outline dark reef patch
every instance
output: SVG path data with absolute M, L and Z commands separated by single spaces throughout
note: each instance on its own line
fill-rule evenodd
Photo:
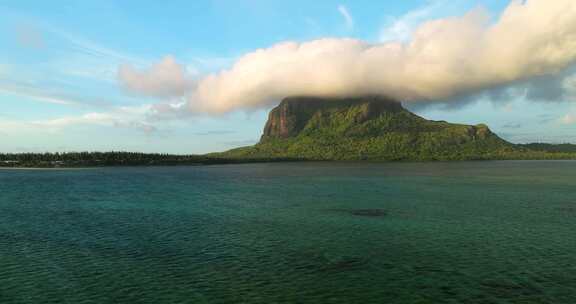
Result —
M 345 213 L 351 215 L 361 217 L 383 217 L 388 215 L 388 211 L 383 209 L 331 209 L 330 211 L 341 213 Z

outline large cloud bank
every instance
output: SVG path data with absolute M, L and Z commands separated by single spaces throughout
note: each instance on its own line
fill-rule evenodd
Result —
M 418 28 L 410 41 L 405 43 L 395 42 L 376 44 L 354 39 L 322 39 L 302 43 L 286 42 L 245 54 L 229 69 L 197 79 L 191 87 L 174 61 L 165 61 L 149 71 L 140 72 L 126 66 L 120 72 L 120 78 L 127 87 L 142 94 L 161 96 L 182 94 L 186 101 L 185 106 L 193 112 L 219 113 L 242 109 L 266 107 L 284 97 L 294 95 L 339 96 L 382 94 L 407 102 L 426 102 L 453 99 L 458 96 L 473 94 L 483 90 L 560 73 L 576 61 L 576 0 L 518 0 L 512 1 L 497 20 L 492 20 L 484 10 L 476 9 L 463 16 L 429 21 Z

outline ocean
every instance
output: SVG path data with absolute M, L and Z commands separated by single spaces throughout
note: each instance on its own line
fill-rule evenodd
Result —
M 387 303 L 576 303 L 576 161 L 492 161 L 488 162 L 381 163 L 284 163 L 178 167 L 125 167 L 66 170 L 0 170 L 0 303 L 99 303 Z

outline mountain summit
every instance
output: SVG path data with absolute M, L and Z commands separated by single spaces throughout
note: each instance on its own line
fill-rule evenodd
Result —
M 514 145 L 505 141 L 493 133 L 487 126 L 482 124 L 474 126 L 427 120 L 407 110 L 397 101 L 382 96 L 367 96 L 350 98 L 288 97 L 271 111 L 260 141 L 256 146 L 235 149 L 222 154 L 227 157 L 254 158 L 289 158 L 319 160 L 431 160 L 488 159 L 497 158 L 516 149 Z
M 317 115 L 321 116 L 328 113 L 361 105 L 361 109 L 356 113 L 353 122 L 359 124 L 381 115 L 385 112 L 394 113 L 398 113 L 404 110 L 400 103 L 393 100 L 376 96 L 374 97 L 338 99 L 331 99 L 311 97 L 290 97 L 285 99 L 275 108 L 270 112 L 269 117 L 264 129 L 262 140 L 273 138 L 282 138 L 295 137 L 308 126 L 308 123 Z

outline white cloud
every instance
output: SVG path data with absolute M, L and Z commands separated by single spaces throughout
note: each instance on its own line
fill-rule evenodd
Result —
M 166 97 L 181 96 L 190 91 L 194 84 L 188 73 L 188 68 L 180 64 L 172 56 L 168 56 L 147 70 L 141 71 L 136 69 L 131 65 L 121 65 L 118 71 L 118 76 L 122 85 L 129 91 L 140 94 L 158 97 Z
M 354 29 L 355 23 L 353 18 L 348 9 L 345 5 L 340 4 L 337 8 L 339 13 L 341 14 L 345 22 L 346 26 L 346 28 L 350 31 Z
M 410 103 L 445 100 L 455 101 L 457 96 L 468 95 L 497 87 L 503 87 L 547 75 L 555 75 L 576 62 L 576 1 L 570 0 L 516 0 L 511 2 L 498 19 L 492 22 L 489 15 L 482 9 L 475 9 L 462 16 L 434 20 L 421 24 L 408 42 L 390 42 L 374 44 L 354 39 L 320 39 L 302 43 L 285 42 L 251 52 L 239 58 L 231 68 L 204 76 L 189 93 L 181 95 L 187 99 L 187 108 L 193 112 L 221 113 L 242 109 L 269 107 L 285 96 L 295 95 L 338 96 L 382 94 Z M 162 83 L 161 87 L 180 86 L 180 77 L 151 77 L 156 73 L 152 70 L 148 73 L 137 74 L 144 80 L 141 87 L 146 88 Z M 157 89 L 150 89 L 150 95 L 157 95 Z M 168 83 L 168 79 L 177 79 L 175 84 Z

